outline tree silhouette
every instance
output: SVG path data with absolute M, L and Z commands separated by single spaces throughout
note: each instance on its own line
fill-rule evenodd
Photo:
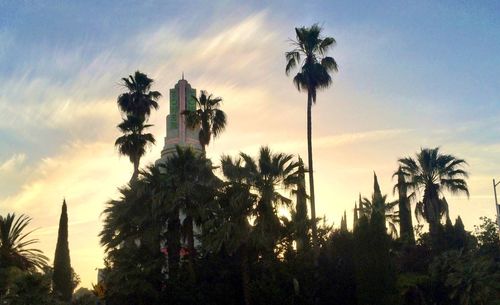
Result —
M 338 70 L 336 62 L 334 58 L 326 55 L 329 49 L 334 46 L 335 42 L 334 38 L 321 36 L 322 29 L 319 25 L 315 24 L 310 27 L 303 27 L 295 28 L 296 36 L 296 40 L 292 40 L 293 50 L 285 54 L 287 63 L 285 71 L 288 76 L 295 67 L 300 66 L 299 71 L 294 77 L 293 81 L 299 91 L 303 90 L 307 91 L 307 129 L 308 151 L 308 161 L 310 196 L 312 223 L 312 230 L 313 244 L 317 251 L 317 229 L 315 220 L 316 218 L 314 184 L 314 179 L 312 141 L 312 119 L 311 110 L 313 103 L 316 103 L 317 91 L 330 86 L 332 81 L 330 73 Z
M 59 225 L 58 238 L 55 251 L 53 277 L 52 276 L 53 284 L 53 290 L 57 297 L 66 302 L 70 302 L 73 294 L 72 272 L 68 240 L 68 218 L 66 201 L 64 200 L 63 202 Z
M 200 97 L 192 96 L 196 102 L 197 106 L 197 110 L 186 110 L 182 112 L 186 117 L 187 126 L 191 128 L 200 128 L 199 135 L 199 140 L 204 153 L 212 138 L 213 137 L 217 137 L 224 131 L 227 122 L 225 113 L 219 108 L 222 101 L 221 97 L 215 97 L 211 94 L 208 95 L 206 91 L 201 91 Z

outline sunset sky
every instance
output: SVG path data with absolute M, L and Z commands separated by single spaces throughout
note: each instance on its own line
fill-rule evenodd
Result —
M 461 215 L 467 229 L 472 230 L 480 216 L 494 217 L 492 178 L 500 178 L 500 1 L 313 1 L 147 1 L 18 1 L 0 0 L 0 216 L 12 212 L 30 216 L 42 249 L 52 262 L 57 236 L 58 221 L 63 197 L 68 201 L 69 237 L 72 265 L 86 287 L 97 280 L 95 268 L 103 266 L 103 252 L 98 240 L 104 204 L 117 195 L 116 189 L 130 179 L 132 166 L 126 157 L 120 157 L 113 145 L 119 133 L 116 127 L 120 120 L 115 98 L 125 89 L 120 84 L 120 79 L 140 69 L 155 80 L 153 88 L 166 95 L 183 73 L 194 88 L 206 90 L 224 99 L 223 108 L 228 116 L 227 130 L 208 147 L 208 154 L 216 164 L 221 154 L 256 153 L 260 145 L 269 145 L 273 150 L 306 156 L 306 94 L 297 91 L 285 73 L 284 53 L 291 48 L 289 38 L 294 38 L 294 27 L 319 23 L 326 34 L 338 40 L 330 54 L 339 63 L 339 73 L 334 75 L 331 88 L 320 93 L 313 109 L 313 124 L 317 214 L 338 225 L 343 211 L 348 209 L 348 222 L 352 223 L 352 208 L 359 193 L 369 197 L 373 186 L 373 170 L 377 173 L 383 192 L 392 197 L 392 173 L 396 170 L 398 157 L 413 155 L 422 147 L 437 147 L 468 161 L 470 198 L 447 195 L 452 218 Z M 158 159 L 163 146 L 168 99 L 160 99 L 160 109 L 150 117 L 157 144 L 142 160 L 143 166 Z

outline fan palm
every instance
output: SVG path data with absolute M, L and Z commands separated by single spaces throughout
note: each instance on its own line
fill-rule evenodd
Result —
M 218 197 L 216 210 L 211 219 L 204 223 L 204 244 L 207 249 L 211 251 L 217 252 L 223 249 L 230 255 L 237 255 L 240 262 L 241 282 L 243 294 L 243 300 L 245 305 L 251 304 L 250 291 L 250 280 L 248 256 L 249 248 L 253 246 L 251 242 L 252 227 L 249 221 L 256 203 L 257 196 L 251 192 L 251 186 L 245 182 L 247 177 L 240 158 L 235 160 L 228 156 L 221 157 L 221 166 L 225 181 Z
M 311 215 L 313 220 L 312 227 L 313 244 L 317 248 L 317 234 L 315 204 L 312 147 L 312 122 L 311 109 L 316 100 L 318 90 L 330 87 L 332 80 L 330 73 L 338 70 L 336 62 L 334 58 L 326 55 L 330 48 L 336 44 L 335 39 L 331 37 L 322 37 L 321 34 L 322 29 L 319 25 L 315 24 L 310 27 L 305 27 L 295 28 L 296 38 L 293 42 L 294 49 L 286 54 L 286 74 L 289 75 L 294 68 L 300 65 L 299 71 L 294 77 L 293 81 L 299 91 L 303 90 L 307 91 L 307 129 L 308 151 L 309 184 L 310 190 Z
M 172 199 L 170 205 L 171 209 L 178 209 L 182 214 L 182 228 L 183 234 L 189 253 L 188 259 L 191 266 L 193 265 L 193 260 L 195 253 L 195 234 L 194 225 L 201 225 L 203 219 L 205 218 L 206 206 L 213 198 L 214 191 L 218 182 L 212 171 L 212 167 L 210 161 L 203 156 L 199 156 L 191 148 L 183 148 L 176 146 L 176 154 L 168 159 L 166 165 L 166 174 L 169 178 L 169 188 L 172 193 Z
M 103 228 L 99 235 L 101 245 L 103 245 L 106 253 L 106 260 L 110 267 L 105 278 L 106 286 L 109 288 L 106 293 L 109 298 L 119 300 L 123 303 L 146 304 L 155 303 L 150 301 L 158 296 L 154 293 L 159 290 L 164 278 L 161 272 L 165 259 L 160 251 L 161 235 L 164 222 L 157 221 L 154 218 L 151 193 L 145 191 L 144 179 L 139 179 L 120 189 L 120 199 L 109 201 L 103 213 L 104 217 Z
M 122 85 L 129 91 L 120 95 L 117 100 L 118 105 L 121 111 L 127 115 L 133 115 L 146 121 L 149 117 L 151 113 L 151 109 L 158 109 L 159 107 L 157 100 L 161 97 L 161 93 L 157 91 L 151 91 L 151 87 L 154 81 L 145 74 L 138 71 L 136 71 L 134 75 L 131 75 L 127 78 L 122 78 Z
M 462 167 L 467 164 L 465 160 L 457 158 L 452 155 L 439 153 L 439 148 L 424 148 L 416 155 L 416 159 L 409 157 L 399 159 L 401 169 L 408 178 L 408 185 L 409 189 L 419 192 L 423 192 L 423 197 L 421 203 L 417 204 L 417 210 L 420 210 L 423 217 L 429 224 L 429 230 L 434 242 L 439 232 L 439 227 L 441 223 L 441 219 L 447 209 L 444 205 L 444 201 L 440 199 L 440 195 L 446 191 L 456 194 L 463 193 L 469 196 L 469 192 L 466 180 L 468 174 Z
M 297 184 L 299 163 L 293 160 L 293 156 L 288 154 L 280 153 L 274 153 L 267 147 L 261 147 L 257 161 L 247 154 L 241 153 L 240 155 L 244 162 L 244 170 L 246 171 L 247 181 L 256 192 L 258 196 L 255 212 L 255 221 L 254 238 L 256 243 L 265 254 L 270 255 L 273 251 L 279 236 L 281 225 L 278 215 L 278 208 L 282 206 L 286 206 L 290 205 L 292 201 L 279 192 L 278 189 L 288 190 L 293 186 Z
M 196 102 L 197 106 L 197 110 L 186 110 L 182 113 L 186 116 L 186 122 L 188 126 L 193 129 L 199 127 L 199 141 L 205 153 L 206 146 L 210 143 L 212 136 L 215 137 L 219 136 L 224 130 L 227 122 L 225 113 L 219 108 L 223 98 L 215 97 L 211 94 L 208 95 L 206 91 L 201 91 L 200 97 L 193 96 L 193 98 Z
M 500 289 L 500 273 L 493 260 L 485 257 L 478 257 L 466 260 L 459 260 L 452 265 L 452 269 L 446 279 L 445 284 L 450 290 L 449 297 L 453 300 L 457 300 L 459 305 L 468 305 L 477 304 L 479 305 L 494 304 L 493 302 L 498 296 Z
M 25 215 L 21 215 L 17 218 L 15 214 L 8 214 L 4 217 L 0 216 L 0 267 L 16 267 L 22 270 L 31 270 L 37 268 L 42 268 L 47 265 L 47 257 L 44 256 L 41 250 L 28 247 L 39 242 L 37 239 L 28 239 L 32 231 L 25 232 L 31 220 L 31 218 Z
M 137 116 L 133 115 L 129 115 L 117 126 L 123 134 L 115 142 L 115 146 L 118 147 L 119 154 L 129 157 L 130 161 L 133 165 L 133 172 L 130 182 L 136 180 L 139 174 L 139 168 L 140 160 L 146 152 L 146 148 L 155 143 L 154 136 L 150 133 L 144 133 L 144 130 L 152 126 L 148 124 L 144 124 L 144 120 Z

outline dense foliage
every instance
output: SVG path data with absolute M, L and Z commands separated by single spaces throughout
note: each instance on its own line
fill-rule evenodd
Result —
M 181 148 L 164 165 L 152 166 L 141 172 L 137 181 L 122 189 L 122 198 L 109 202 L 105 212 L 105 226 L 100 238 L 108 256 L 105 282 L 107 304 L 201 304 L 382 304 L 494 304 L 500 292 L 496 279 L 500 276 L 500 247 L 495 225 L 486 217 L 474 234 L 466 231 L 460 218 L 453 224 L 449 218 L 439 225 L 438 236 L 441 245 L 437 249 L 429 234 L 418 231 L 416 243 L 409 242 L 408 237 L 392 234 L 392 230 L 400 231 L 395 202 L 389 202 L 382 193 L 375 175 L 373 196 L 362 200 L 356 212 L 358 219 L 351 231 L 344 217 L 342 229 L 334 229 L 319 221 L 318 238 L 320 252 L 316 263 L 311 237 L 311 221 L 297 215 L 304 215 L 304 168 L 301 162 L 286 154 L 273 152 L 264 146 L 255 158 L 244 153 L 235 157 L 223 156 L 217 169 L 206 157 Z

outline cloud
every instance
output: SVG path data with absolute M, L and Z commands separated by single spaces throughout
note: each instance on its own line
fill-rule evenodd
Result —
M 101 226 L 100 214 L 106 201 L 116 196 L 116 188 L 129 180 L 132 169 L 127 158 L 119 158 L 113 144 L 119 132 L 114 128 L 121 118 L 116 107 L 116 96 L 124 90 L 119 84 L 119 79 L 139 69 L 155 79 L 154 89 L 164 93 L 160 110 L 152 115 L 151 122 L 156 125 L 151 129 L 157 140 L 157 145 L 142 160 L 143 165 L 156 160 L 160 155 L 165 133 L 165 117 L 168 111 L 168 91 L 177 81 L 183 71 L 192 85 L 199 90 L 204 89 L 224 98 L 223 109 L 228 113 L 228 129 L 208 147 L 208 153 L 216 163 L 221 154 L 256 153 L 260 145 L 269 145 L 273 150 L 306 156 L 305 94 L 297 92 L 284 73 L 284 52 L 291 47 L 286 39 L 293 27 L 264 10 L 245 16 L 218 16 L 200 21 L 178 17 L 154 29 L 144 29 L 140 34 L 122 39 L 122 43 L 106 49 L 93 49 L 91 41 L 70 49 L 56 45 L 37 49 L 37 56 L 33 56 L 9 75 L 0 76 L 0 129 L 26 144 L 27 148 L 10 153 L 0 166 L 0 186 L 8 185 L 8 190 L 0 198 L 0 212 L 26 213 L 33 217 L 33 226 L 42 228 L 36 233 L 40 239 L 42 248 L 49 257 L 53 254 L 61 202 L 65 196 L 68 204 L 72 261 L 86 286 L 95 279 L 95 267 L 102 265 L 102 253 L 97 236 Z M 408 126 L 407 120 L 421 121 L 419 116 L 399 116 L 387 103 L 387 96 L 371 91 L 376 84 L 367 84 L 348 77 L 365 71 L 360 63 L 371 62 L 388 39 L 357 28 L 356 42 L 348 46 L 349 31 L 341 30 L 337 55 L 342 69 L 331 90 L 321 93 L 314 109 L 313 130 L 318 215 L 327 214 L 332 221 L 346 209 L 350 209 L 359 192 L 369 196 L 372 186 L 372 171 L 377 170 L 383 191 L 389 193 L 392 187 L 391 175 L 398 157 L 412 154 L 421 146 L 446 144 L 444 152 L 457 152 L 469 161 L 474 169 L 470 182 L 473 195 L 469 205 L 458 199 L 460 211 L 469 211 L 473 203 L 479 205 L 463 219 L 468 227 L 476 221 L 477 211 L 483 211 L 489 190 L 482 186 L 498 167 L 488 168 L 489 161 L 500 148 L 493 145 L 474 145 L 469 138 L 457 140 L 464 131 L 449 127 L 442 133 L 433 132 L 433 126 Z M 359 40 L 368 48 L 359 48 Z

